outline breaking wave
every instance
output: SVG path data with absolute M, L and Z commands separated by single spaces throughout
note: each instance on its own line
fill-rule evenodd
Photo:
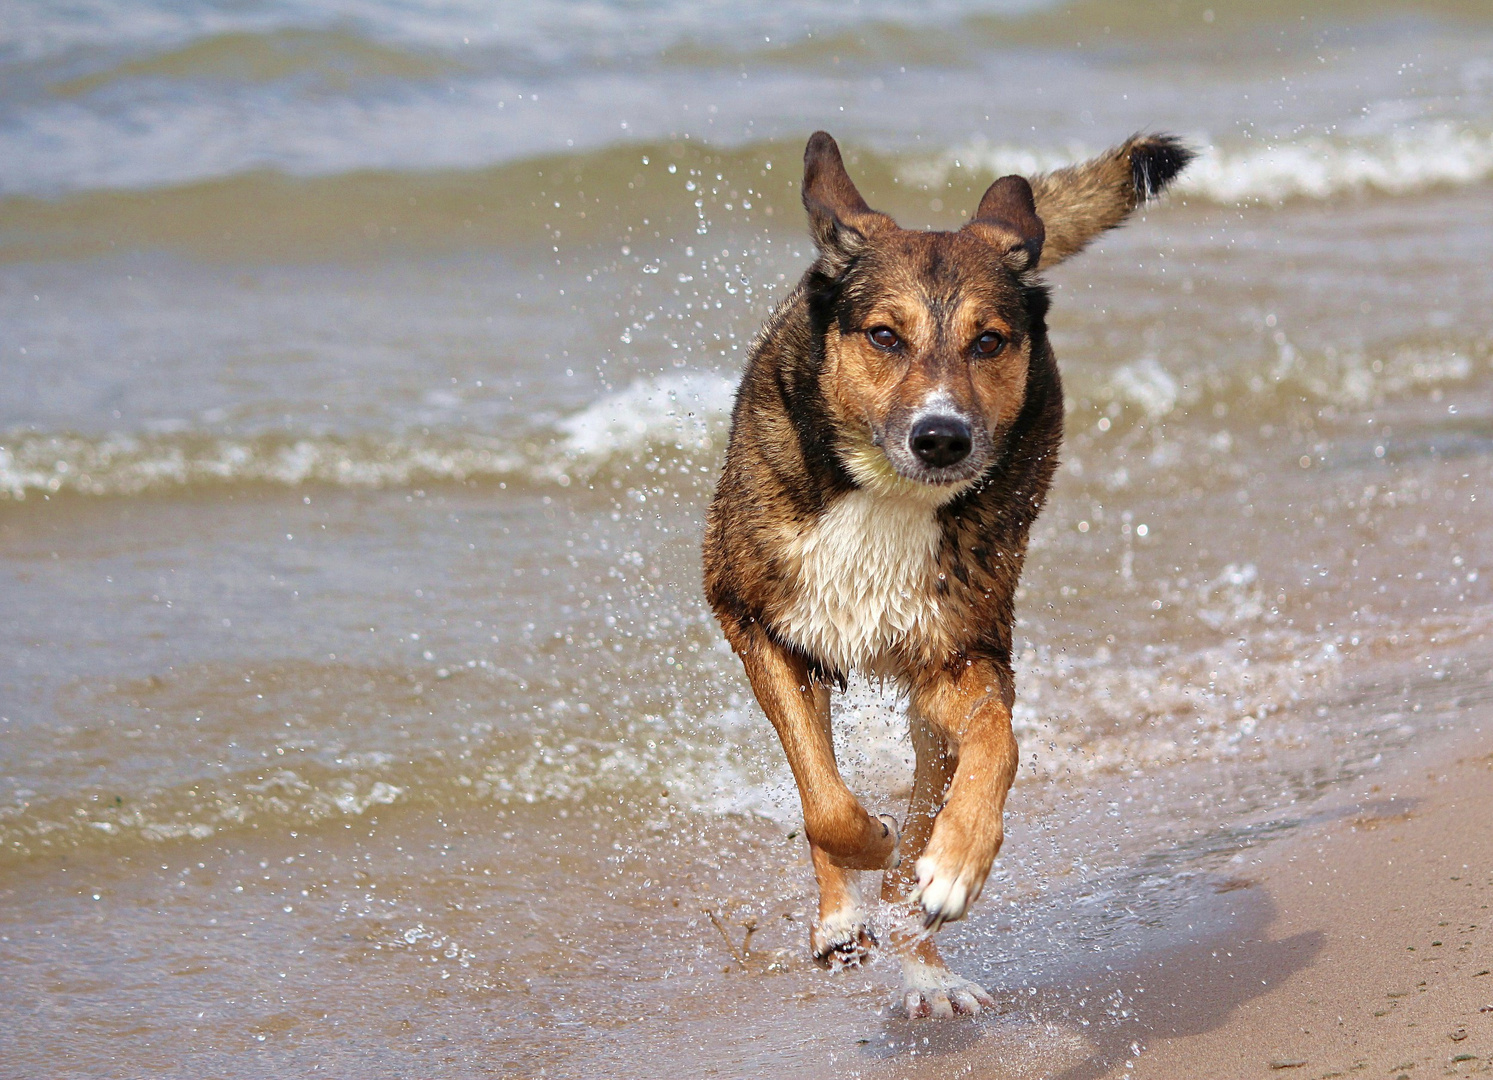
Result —
M 241 438 L 191 430 L 149 434 L 121 433 L 92 437 L 19 430 L 0 438 L 0 500 L 23 500 L 34 495 L 129 496 L 212 485 L 325 486 L 375 489 L 449 483 L 488 483 L 558 487 L 617 486 L 641 469 L 653 484 L 669 477 L 690 488 L 713 480 L 726 440 L 736 381 L 715 373 L 685 371 L 638 380 L 523 438 L 502 440 L 485 434 L 458 431 L 413 435 L 299 435 L 275 431 Z M 1254 409 L 1264 416 L 1276 414 L 1284 403 L 1312 403 L 1353 409 L 1376 406 L 1386 400 L 1484 380 L 1493 369 L 1484 342 L 1467 350 L 1406 346 L 1378 355 L 1352 350 L 1300 351 L 1282 338 L 1256 366 L 1226 373 L 1145 356 L 1100 373 L 1076 367 L 1065 376 L 1076 412 L 1120 406 L 1117 423 L 1204 411 L 1226 402 L 1231 412 Z
M 1223 205 L 1255 203 L 1280 204 L 1293 199 L 1325 200 L 1365 191 L 1399 196 L 1433 187 L 1481 183 L 1493 176 L 1493 136 L 1447 120 L 1407 127 L 1382 136 L 1351 138 L 1308 136 L 1265 143 L 1221 145 L 1200 137 L 1189 140 L 1200 154 L 1172 189 L 1178 194 Z M 927 187 L 947 185 L 965 171 L 990 176 L 1047 171 L 1087 158 L 1101 148 L 1074 145 L 1060 150 L 1040 150 L 973 140 L 932 158 L 903 162 L 896 171 L 905 182 Z
M 423 483 L 482 481 L 569 485 L 594 480 L 611 466 L 656 458 L 692 467 L 692 454 L 707 453 L 721 444 L 734 393 L 734 382 L 709 373 L 681 373 L 636 382 L 516 444 L 472 433 L 378 437 L 269 433 L 252 437 L 231 437 L 191 431 L 162 434 L 115 434 L 98 437 L 18 431 L 0 441 L 0 497 L 19 501 L 33 494 L 131 495 L 186 486 L 221 484 L 261 484 L 289 487 L 316 484 L 358 488 L 400 487 Z
M 1258 363 L 1237 369 L 1214 369 L 1205 363 L 1166 361 L 1149 354 L 1109 369 L 1077 368 L 1065 376 L 1074 409 L 1120 407 L 1115 419 L 1154 420 L 1173 414 L 1216 414 L 1216 406 L 1226 406 L 1231 415 L 1256 415 L 1265 420 L 1293 407 L 1332 406 L 1348 410 L 1377 407 L 1390 400 L 1428 394 L 1434 398 L 1443 388 L 1476 386 L 1493 375 L 1493 357 L 1488 356 L 1489 342 L 1472 341 L 1458 347 L 1407 345 L 1378 352 L 1328 347 L 1308 351 L 1296 348 L 1283 333 L 1266 346 Z
M 561 447 L 572 461 L 598 461 L 616 453 L 671 442 L 676 450 L 709 450 L 734 401 L 735 381 L 707 373 L 681 373 L 637 382 L 558 422 L 557 427 L 563 437 Z
M 218 176 L 176 182 L 163 178 L 34 197 L 17 181 L 0 201 L 0 258 L 8 261 L 107 252 L 122 246 L 184 248 L 214 260 L 234 251 L 284 258 L 410 249 L 462 249 L 539 240 L 562 221 L 572 243 L 608 232 L 617 218 L 595 213 L 596 206 L 616 206 L 623 220 L 692 227 L 701 220 L 761 230 L 765 216 L 797 221 L 796 187 L 765 182 L 775 165 L 793 167 L 802 150 L 797 141 L 766 140 L 733 147 L 698 143 L 647 142 L 416 171 L 385 162 L 319 172 L 265 167 L 263 162 Z M 1299 199 L 1324 201 L 1366 193 L 1397 196 L 1441 186 L 1469 186 L 1493 179 L 1493 133 L 1444 119 L 1408 125 L 1383 135 L 1351 137 L 1306 135 L 1259 143 L 1188 139 L 1200 155 L 1174 187 L 1178 197 L 1221 205 L 1277 205 Z M 1050 171 L 1103 150 L 1102 145 L 1018 146 L 975 139 L 933 154 L 847 145 L 858 176 L 895 214 L 926 211 L 925 191 L 977 188 L 1000 174 Z M 709 171 L 724 182 L 697 194 L 690 179 Z
M 735 392 L 735 380 L 714 373 L 687 371 L 638 380 L 516 441 L 460 431 L 388 436 L 295 435 L 276 431 L 246 438 L 189 431 L 92 437 L 19 430 L 0 438 L 0 500 L 23 500 L 34 495 L 128 496 L 211 485 L 324 486 L 377 489 L 448 483 L 488 483 L 558 487 L 619 486 L 640 469 L 652 484 L 671 478 L 690 488 L 711 482 L 719 466 Z M 1223 372 L 1148 355 L 1100 372 L 1076 366 L 1065 375 L 1077 424 L 1089 424 L 1092 409 L 1110 410 L 1118 425 L 1198 412 L 1210 415 L 1223 402 L 1232 414 L 1271 417 L 1287 406 L 1377 407 L 1387 400 L 1485 382 L 1493 372 L 1489 342 L 1471 342 L 1461 348 L 1403 346 L 1378 354 L 1352 349 L 1298 350 L 1281 335 L 1255 366 Z

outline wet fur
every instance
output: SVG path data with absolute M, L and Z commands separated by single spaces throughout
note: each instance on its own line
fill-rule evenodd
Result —
M 957 232 L 909 232 L 867 206 L 846 173 L 833 139 L 817 132 L 806 150 L 804 201 L 820 256 L 767 320 L 753 345 L 735 404 L 725 467 L 707 518 L 704 557 L 706 595 L 783 744 L 798 784 L 822 899 L 815 951 L 843 948 L 856 919 L 851 869 L 886 869 L 885 899 L 919 901 L 928 927 L 961 917 L 977 896 L 1001 842 L 1003 804 L 1017 765 L 1009 718 L 1015 691 L 1011 662 L 1014 598 L 1030 532 L 1057 468 L 1063 421 L 1062 383 L 1047 337 L 1048 292 L 1036 273 L 1075 253 L 1164 187 L 1191 157 L 1178 141 L 1164 136 L 1138 137 L 1092 161 L 1031 180 L 1006 176 L 991 186 L 968 225 Z M 919 764 L 904 826 L 869 815 L 845 786 L 835 765 L 827 686 L 844 683 L 852 669 L 893 679 L 907 692 Z M 893 940 L 917 978 L 907 985 L 909 1013 L 941 1015 L 990 1002 L 944 969 L 929 937 Z M 962 463 L 932 470 L 906 450 L 908 427 L 933 408 L 972 418 L 972 451 Z M 895 327 L 903 351 L 893 354 L 868 342 L 868 326 Z M 992 361 L 969 351 L 981 331 L 1002 334 L 1006 345 Z M 946 973 L 947 994 L 933 985 Z

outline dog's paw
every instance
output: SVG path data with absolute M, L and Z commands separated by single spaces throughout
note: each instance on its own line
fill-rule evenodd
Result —
M 921 906 L 925 928 L 937 931 L 944 923 L 961 919 L 978 895 L 980 885 L 972 885 L 972 875 L 960 874 L 957 869 L 947 873 L 936 861 L 925 856 L 916 863 L 917 885 L 910 897 L 912 902 Z
M 849 967 L 858 967 L 869 960 L 878 945 L 878 940 L 858 908 L 848 908 L 819 919 L 810 929 L 810 943 L 814 961 L 822 967 L 834 971 Z
M 916 959 L 904 958 L 902 962 L 903 976 L 902 1005 L 909 1019 L 950 1019 L 956 1016 L 976 1017 L 984 1010 L 995 1010 L 994 998 L 978 984 L 955 974 L 940 964 L 928 964 Z
M 998 833 L 993 843 L 970 845 L 953 842 L 937 828 L 926 852 L 915 864 L 916 885 L 908 899 L 922 907 L 924 927 L 935 931 L 944 924 L 962 918 L 980 895 L 1000 845 Z

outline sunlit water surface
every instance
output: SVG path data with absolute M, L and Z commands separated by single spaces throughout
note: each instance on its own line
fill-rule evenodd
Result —
M 1104 974 L 1181 940 L 1227 933 L 1242 911 L 1208 902 L 1239 852 L 1307 819 L 1322 793 L 1372 779 L 1411 747 L 1486 718 L 1493 600 L 1493 276 L 1493 24 L 1478 5 L 1275 7 L 1255 18 L 1186 4 L 1152 18 L 1122 4 L 799 6 L 793 18 L 743 5 L 528 4 L 496 21 L 487 5 L 163 6 L 136 0 L 106 8 L 13 4 L 0 32 L 0 1067 L 6 1075 L 745 1075 L 757 1068 L 908 1075 L 932 1054 L 1026 1046 L 1025 1068 L 1122 1061 L 1143 1000 Z M 810 258 L 796 194 L 803 137 L 818 126 L 840 137 L 867 198 L 909 226 L 956 226 L 994 175 L 1069 162 L 1143 128 L 1178 131 L 1203 152 L 1172 198 L 1055 274 L 1052 331 L 1070 402 L 1063 470 L 1032 542 L 1017 626 L 1021 763 L 1003 858 L 972 919 L 945 932 L 954 966 L 996 989 L 1006 1013 L 935 1039 L 891 1017 L 891 965 L 831 978 L 805 958 L 812 885 L 786 765 L 701 600 L 697 546 L 746 343 Z M 837 703 L 843 763 L 873 809 L 899 812 L 911 754 L 891 696 L 858 682 Z

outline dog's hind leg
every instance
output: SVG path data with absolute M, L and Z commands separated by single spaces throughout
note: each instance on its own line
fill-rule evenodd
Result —
M 909 710 L 909 726 L 916 757 L 913 787 L 903 831 L 903 860 L 899 867 L 884 876 L 881 899 L 895 905 L 906 901 L 916 885 L 914 867 L 929 842 L 936 816 L 955 773 L 956 760 L 949 742 L 913 708 Z M 904 928 L 893 930 L 890 941 L 901 962 L 903 978 L 903 1006 L 910 1018 L 976 1015 L 984 1008 L 994 1008 L 994 1000 L 980 985 L 952 973 L 943 962 L 930 930 L 913 931 Z
M 914 864 L 926 847 L 933 830 L 934 821 L 953 776 L 956 762 L 947 740 L 912 708 L 908 715 L 910 734 L 915 753 L 915 770 L 907 814 L 903 824 L 901 844 L 903 859 L 898 868 L 884 875 L 881 898 L 889 902 L 898 902 L 906 899 L 915 886 Z
M 895 820 L 885 814 L 879 818 L 868 813 L 845 784 L 836 764 L 829 724 L 821 719 L 820 703 L 828 704 L 801 658 L 776 645 L 756 626 L 735 634 L 731 643 L 741 658 L 758 701 L 780 737 L 801 798 L 806 836 L 831 864 L 850 869 L 877 870 L 896 866 L 899 858 L 899 831 Z

